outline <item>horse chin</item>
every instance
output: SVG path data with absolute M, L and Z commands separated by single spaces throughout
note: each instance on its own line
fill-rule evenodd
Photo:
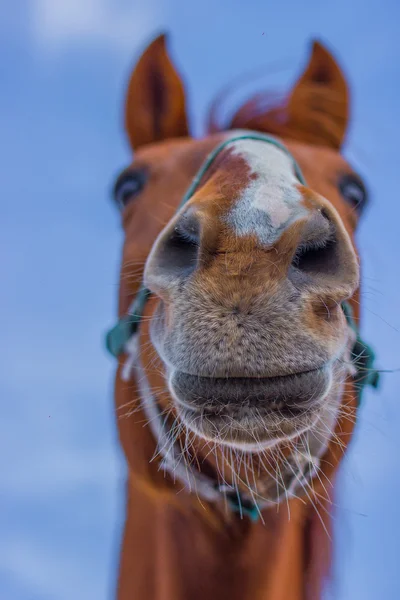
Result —
M 274 446 L 282 442 L 294 439 L 313 428 L 320 419 L 321 410 L 316 407 L 312 410 L 299 412 L 289 416 L 278 412 L 264 411 L 257 409 L 245 408 L 234 411 L 227 409 L 216 412 L 205 410 L 194 409 L 179 401 L 174 404 L 179 418 L 186 427 L 198 436 L 207 441 L 251 452 L 258 452 Z

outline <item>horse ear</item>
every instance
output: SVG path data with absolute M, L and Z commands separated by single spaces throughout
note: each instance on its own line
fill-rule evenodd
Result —
M 188 136 L 188 129 L 185 104 L 185 94 L 183 84 L 166 51 L 166 35 L 160 35 L 149 45 L 140 58 L 133 72 L 128 85 L 125 110 L 125 127 L 132 149 L 136 149 L 142 145 L 170 138 Z
M 329 51 L 319 41 L 313 41 L 311 57 L 305 70 L 295 85 L 288 99 L 287 108 L 288 120 L 296 138 L 309 143 L 330 146 L 339 150 L 345 136 L 349 115 L 349 93 L 345 77 L 341 69 Z

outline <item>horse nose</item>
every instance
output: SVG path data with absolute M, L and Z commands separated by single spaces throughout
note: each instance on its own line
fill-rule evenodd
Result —
M 358 282 L 358 267 L 354 251 L 349 238 L 338 218 L 326 208 L 311 211 L 300 221 L 288 226 L 281 234 L 275 245 L 273 276 L 279 272 L 279 278 L 289 279 L 295 287 L 311 290 L 315 289 L 315 294 L 321 293 L 335 302 L 340 302 L 352 294 Z M 176 218 L 160 235 L 154 245 L 145 268 L 145 282 L 148 287 L 162 296 L 165 291 L 188 278 L 196 269 L 205 267 L 208 260 L 215 256 L 218 248 L 220 230 L 216 219 L 202 211 L 194 204 Z M 261 264 L 256 264 L 249 270 L 262 277 Z M 265 263 L 265 277 L 272 277 L 268 259 Z M 236 238 L 235 243 L 241 243 Z M 229 275 L 229 269 L 224 272 Z

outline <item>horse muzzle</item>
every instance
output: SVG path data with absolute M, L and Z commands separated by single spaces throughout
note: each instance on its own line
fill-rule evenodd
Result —
M 331 370 L 327 365 L 313 370 L 277 377 L 259 378 L 215 378 L 192 375 L 178 371 L 173 372 L 169 379 L 169 387 L 175 402 L 178 414 L 185 424 L 196 433 L 207 439 L 228 443 L 254 444 L 255 440 L 262 443 L 280 437 L 290 437 L 311 427 L 317 418 L 324 400 L 330 391 L 332 378 Z

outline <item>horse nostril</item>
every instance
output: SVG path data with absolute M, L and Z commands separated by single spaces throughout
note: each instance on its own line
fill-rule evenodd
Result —
M 200 225 L 198 220 L 196 216 L 192 211 L 187 211 L 182 217 L 175 226 L 173 235 L 181 242 L 184 243 L 196 245 L 198 247 L 200 244 Z
M 200 243 L 200 225 L 198 220 L 194 214 L 189 212 L 184 214 L 171 231 L 160 248 L 157 257 L 158 267 L 164 271 L 179 276 L 187 276 L 197 268 Z
M 350 297 L 358 286 L 359 278 L 359 272 L 357 257 L 347 232 L 334 213 L 325 214 L 321 211 L 315 214 L 309 219 L 301 233 L 301 238 L 297 244 L 297 249 L 292 256 L 292 261 L 287 272 L 287 277 L 297 290 L 305 289 L 312 292 L 317 300 L 329 298 L 329 302 L 337 304 Z M 332 304 L 332 312 L 325 306 L 327 318 L 333 318 L 337 312 Z
M 335 227 L 326 214 L 319 212 L 308 222 L 303 231 L 301 240 L 293 257 L 292 261 L 292 265 L 296 270 L 306 274 L 313 275 L 323 274 L 332 275 L 336 272 L 339 264 L 339 260 L 337 238 L 335 234 Z
M 335 239 L 329 239 L 319 244 L 308 246 L 310 245 L 299 246 L 293 259 L 292 264 L 295 268 L 304 273 L 313 274 L 326 274 L 333 275 L 338 267 L 338 254 L 336 250 L 337 243 Z

